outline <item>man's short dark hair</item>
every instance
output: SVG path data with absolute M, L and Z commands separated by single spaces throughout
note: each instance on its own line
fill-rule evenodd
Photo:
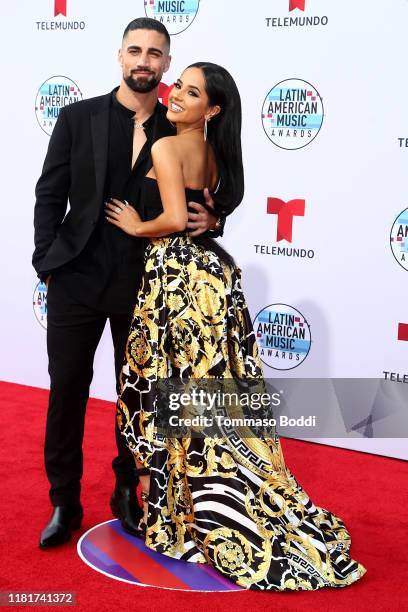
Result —
M 123 35 L 123 40 L 129 32 L 137 29 L 151 30 L 156 31 L 161 34 L 164 35 L 169 48 L 170 48 L 170 36 L 167 29 L 162 23 L 157 20 L 151 18 L 145 17 L 137 18 L 130 22 L 125 29 Z

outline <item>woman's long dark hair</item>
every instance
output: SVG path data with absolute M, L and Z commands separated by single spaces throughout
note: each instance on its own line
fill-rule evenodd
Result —
M 222 110 L 208 122 L 208 141 L 212 145 L 216 159 L 220 180 L 219 189 L 214 197 L 216 212 L 227 216 L 241 203 L 244 193 L 244 179 L 241 142 L 241 129 L 242 117 L 240 96 L 234 80 L 227 70 L 216 64 L 208 62 L 197 62 L 188 67 L 202 69 L 205 82 L 205 89 L 209 99 L 210 106 L 218 105 Z

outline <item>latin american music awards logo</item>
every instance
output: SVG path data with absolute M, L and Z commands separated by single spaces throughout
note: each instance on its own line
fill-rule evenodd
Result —
M 262 122 L 264 130 L 269 139 L 278 147 L 289 150 L 294 150 L 302 148 L 308 145 L 315 139 L 321 128 L 323 122 L 324 112 L 322 99 L 316 88 L 305 80 L 293 78 L 279 82 L 270 90 L 265 99 L 262 109 Z
M 276 370 L 289 370 L 298 366 L 305 360 L 309 353 L 311 345 L 311 336 L 309 324 L 303 315 L 295 308 L 286 304 L 272 304 L 262 309 L 256 316 L 254 320 L 254 329 L 259 349 L 260 357 L 263 363 Z
M 47 327 L 47 288 L 45 284 L 41 281 L 36 284 L 33 296 L 33 309 L 37 320 L 44 329 L 48 328 Z
M 37 120 L 41 128 L 49 135 L 51 135 L 60 111 L 64 107 L 77 101 L 82 100 L 82 94 L 77 84 L 68 77 L 60 75 L 49 77 L 42 85 L 41 85 L 36 96 L 35 109 Z
M 391 230 L 390 239 L 391 250 L 397 262 L 406 270 L 408 270 L 408 208 L 407 208 L 401 212 L 395 220 Z
M 178 34 L 184 31 L 191 25 L 195 18 L 199 8 L 200 0 L 144 0 L 145 12 L 146 16 L 157 20 L 165 25 L 170 35 Z

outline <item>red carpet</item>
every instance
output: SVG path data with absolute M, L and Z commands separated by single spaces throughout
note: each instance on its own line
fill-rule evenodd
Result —
M 133 586 L 111 580 L 87 567 L 77 556 L 76 543 L 79 535 L 94 525 L 111 518 L 108 502 L 113 484 L 113 479 L 110 463 L 114 453 L 114 409 L 111 403 L 93 399 L 88 407 L 85 441 L 85 469 L 82 500 L 85 511 L 83 527 L 69 544 L 48 552 L 38 550 L 38 535 L 50 514 L 42 450 L 48 391 L 7 383 L 0 383 L 1 437 L 1 546 L 0 591 L 75 591 L 77 599 L 75 610 L 111 611 L 128 609 L 143 610 L 223 610 L 228 609 L 252 611 L 262 609 L 321 611 L 368 610 L 373 611 L 408 610 L 408 576 L 405 538 L 408 532 L 408 462 L 349 451 L 321 445 L 284 439 L 283 444 L 286 462 L 315 503 L 331 510 L 344 519 L 352 535 L 352 556 L 369 570 L 361 581 L 350 587 L 309 592 L 271 593 L 248 592 L 208 594 L 175 592 Z M 43 610 L 57 608 L 40 606 Z

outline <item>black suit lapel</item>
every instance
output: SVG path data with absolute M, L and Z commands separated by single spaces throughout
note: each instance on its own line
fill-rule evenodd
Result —
M 96 181 L 96 194 L 98 201 L 102 201 L 105 182 L 108 154 L 109 130 L 110 98 L 112 94 L 108 94 L 103 99 L 101 109 L 92 113 L 91 118 L 91 128 Z

